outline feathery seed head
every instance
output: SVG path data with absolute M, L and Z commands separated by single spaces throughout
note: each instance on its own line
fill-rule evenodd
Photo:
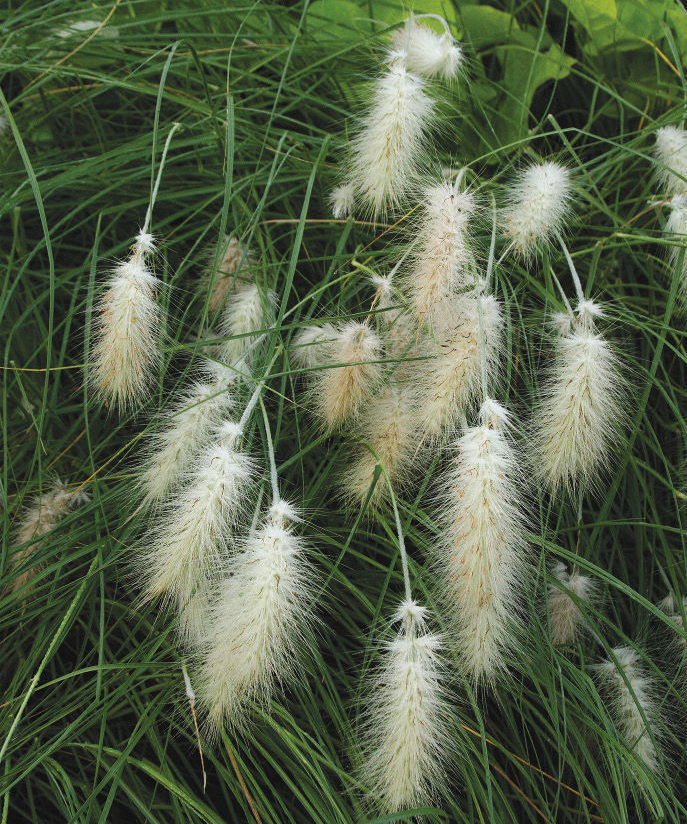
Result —
M 315 412 L 327 429 L 331 429 L 357 416 L 363 404 L 370 396 L 380 378 L 380 364 L 375 362 L 381 357 L 381 341 L 368 324 L 359 322 L 349 322 L 342 326 L 327 349 L 327 362 L 333 366 L 313 372 L 311 396 Z
M 566 335 L 571 331 L 573 320 L 573 318 L 570 312 L 554 312 L 548 317 L 548 322 L 553 331 L 558 335 Z
M 510 426 L 510 413 L 504 406 L 500 404 L 494 399 L 486 398 L 481 405 L 479 412 L 480 421 L 482 425 L 494 429 L 506 427 Z
M 399 205 L 404 195 L 418 180 L 423 138 L 432 118 L 434 101 L 426 94 L 424 80 L 406 70 L 402 53 L 391 53 L 389 66 L 376 84 L 372 100 L 362 120 L 361 129 L 352 142 L 352 158 L 351 181 L 364 203 L 375 216 Z
M 406 65 L 409 70 L 428 78 L 440 76 L 448 80 L 454 78 L 462 68 L 464 57 L 461 48 L 446 30 L 440 35 L 428 27 L 420 24 L 411 16 L 402 27 L 395 31 L 392 38 L 392 46 L 395 50 L 406 54 Z
M 613 650 L 617 663 L 611 658 L 595 666 L 601 686 L 611 699 L 611 713 L 617 728 L 629 747 L 646 766 L 650 771 L 657 771 L 659 764 L 658 753 L 654 742 L 658 737 L 658 732 L 653 725 L 658 716 L 655 685 L 652 680 L 641 668 L 637 652 L 630 647 L 620 647 Z M 646 717 L 649 727 L 644 722 Z
M 271 517 L 247 537 L 240 553 L 229 560 L 219 596 L 211 608 L 199 685 L 199 696 L 207 716 L 207 727 L 210 734 L 216 733 L 224 721 L 235 727 L 243 727 L 250 705 L 254 700 L 266 705 L 279 685 L 297 678 L 299 660 L 310 647 L 308 630 L 314 614 L 315 571 L 305 556 L 305 543 L 293 531 L 293 522 L 298 517 L 290 506 L 281 500 Z
M 445 780 L 447 762 L 450 758 L 452 746 L 448 732 L 451 715 L 445 690 L 446 670 L 439 654 L 442 639 L 425 631 L 425 609 L 412 601 L 405 601 L 396 612 L 396 619 L 401 625 L 394 640 L 382 646 L 382 659 L 370 682 L 367 699 L 361 719 L 361 728 L 363 744 L 362 779 L 369 787 L 372 798 L 387 811 L 394 811 L 429 802 L 438 795 Z
M 218 359 L 232 365 L 246 355 L 248 348 L 256 341 L 260 331 L 271 325 L 274 313 L 275 295 L 270 290 L 264 296 L 256 283 L 245 283 L 237 287 L 228 299 L 221 317 L 219 327 L 220 335 L 229 339 L 217 347 Z
M 225 449 L 236 449 L 240 444 L 241 439 L 243 435 L 243 427 L 238 423 L 230 420 L 226 420 L 219 426 L 218 433 L 218 441 Z
M 661 183 L 666 189 L 669 194 L 678 195 L 687 193 L 687 133 L 684 129 L 674 126 L 666 126 L 657 130 L 656 135 L 655 157 L 658 176 Z
M 136 237 L 133 249 L 134 254 L 143 257 L 153 254 L 156 250 L 155 240 L 153 235 L 151 233 L 140 231 Z
M 355 185 L 351 182 L 347 182 L 331 190 L 329 197 L 329 201 L 331 208 L 332 214 L 335 219 L 347 218 L 352 214 L 354 206 L 355 194 Z
M 625 388 L 617 357 L 602 335 L 596 331 L 592 317 L 587 313 L 585 322 L 576 325 L 567 333 L 557 337 L 555 360 L 543 389 L 534 418 L 535 429 L 534 450 L 536 468 L 541 478 L 550 484 L 554 492 L 562 483 L 573 489 L 580 485 L 588 489 L 604 466 L 625 420 L 624 403 Z
M 509 237 L 516 251 L 527 259 L 560 231 L 568 213 L 571 195 L 570 173 L 567 168 L 552 162 L 531 165 L 522 171 L 508 189 L 506 206 L 502 212 L 503 228 L 505 235 Z
M 574 643 L 583 624 L 583 615 L 571 595 L 587 603 L 591 602 L 595 592 L 595 583 L 588 577 L 582 575 L 578 572 L 569 573 L 565 564 L 558 561 L 551 570 L 552 577 L 558 580 L 566 589 L 561 589 L 551 582 L 548 587 L 548 602 L 551 638 L 554 645 L 564 645 Z
M 208 269 L 203 276 L 201 283 L 206 290 L 212 280 L 212 285 L 208 302 L 208 310 L 212 315 L 223 307 L 229 295 L 231 295 L 248 280 L 252 280 L 254 275 L 255 261 L 253 254 L 237 237 L 226 235 L 218 241 L 217 249 L 212 249 L 208 256 Z M 212 269 L 217 259 L 219 261 L 214 277 Z
M 294 343 L 291 349 L 290 356 L 296 366 L 302 369 L 309 370 L 325 364 L 330 347 L 337 335 L 337 331 L 331 323 L 303 327 L 294 338 Z
M 584 323 L 593 323 L 596 319 L 604 316 L 604 310 L 602 306 L 590 300 L 585 300 L 578 302 L 576 310 L 579 320 Z
M 270 518 L 274 524 L 283 526 L 288 522 L 297 523 L 302 521 L 296 507 L 286 500 L 280 498 L 271 505 L 269 511 Z
M 468 222 L 476 207 L 474 196 L 467 192 L 457 192 L 451 183 L 441 183 L 430 187 L 425 191 L 424 211 L 419 228 L 419 243 L 406 279 L 413 309 L 421 319 L 428 315 L 433 321 L 435 310 L 440 310 L 442 303 L 458 289 L 467 285 L 468 275 L 466 269 L 471 254 L 466 230 Z
M 527 542 L 525 536 L 525 499 L 520 485 L 522 474 L 516 454 L 504 428 L 491 428 L 488 417 L 481 425 L 467 428 L 456 444 L 455 458 L 440 497 L 443 532 L 434 565 L 440 579 L 443 599 L 449 611 L 455 631 L 454 642 L 464 670 L 478 681 L 490 681 L 505 670 L 507 661 L 519 645 L 514 631 L 527 575 Z M 487 413 L 498 410 L 498 404 L 489 400 L 485 405 Z M 500 420 L 504 420 L 503 411 L 497 411 Z

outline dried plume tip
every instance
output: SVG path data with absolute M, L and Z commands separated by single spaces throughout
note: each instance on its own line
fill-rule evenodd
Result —
M 637 652 L 629 646 L 615 648 L 612 652 L 618 663 L 610 658 L 594 667 L 602 690 L 609 696 L 611 715 L 619 732 L 629 747 L 650 771 L 655 772 L 659 766 L 659 758 L 655 741 L 659 738 L 655 725 L 659 711 L 656 699 L 656 687 L 652 680 L 641 668 Z
M 470 274 L 467 268 L 470 258 L 470 251 L 467 233 L 468 222 L 476 207 L 474 196 L 470 193 L 457 191 L 451 183 L 440 183 L 425 190 L 423 201 L 424 209 L 419 228 L 418 248 L 406 279 L 411 304 L 416 314 L 422 319 L 426 317 L 433 318 L 434 311 L 441 308 L 441 304 L 458 290 L 470 285 Z
M 665 126 L 656 131 L 655 158 L 659 179 L 669 195 L 678 195 L 687 194 L 687 133 L 684 129 L 674 126 Z
M 413 413 L 412 389 L 393 380 L 372 398 L 363 410 L 357 432 L 362 444 L 357 446 L 352 460 L 348 460 L 341 473 L 341 483 L 346 499 L 359 506 L 366 500 L 379 462 L 394 485 L 402 484 L 409 471 L 416 446 L 416 420 Z M 389 497 L 389 488 L 383 472 L 376 482 L 370 501 L 374 505 L 379 505 Z
M 159 339 L 161 324 L 161 312 L 155 298 L 160 282 L 148 269 L 146 260 L 154 251 L 154 240 L 148 232 L 141 232 L 137 237 L 128 260 L 117 264 L 108 282 L 107 290 L 96 308 L 97 315 L 94 324 L 94 341 L 91 347 L 89 381 L 96 398 L 107 404 L 116 404 L 123 410 L 141 402 L 149 392 L 153 370 L 160 360 Z
M 569 572 L 565 564 L 558 561 L 551 570 L 551 575 L 564 586 L 564 590 L 552 583 L 548 584 L 548 605 L 551 639 L 553 644 L 559 646 L 574 643 L 584 625 L 584 616 L 572 596 L 583 602 L 590 603 L 595 595 L 595 582 L 590 578 L 581 574 L 577 571 Z
M 391 52 L 388 57 L 388 65 L 382 77 L 377 81 L 369 107 L 362 119 L 360 130 L 352 142 L 352 160 L 350 181 L 365 205 L 375 216 L 399 205 L 404 195 L 418 180 L 423 152 L 423 139 L 432 119 L 433 101 L 425 91 L 425 81 L 405 68 L 406 55 L 402 52 Z
M 315 413 L 329 431 L 357 416 L 379 382 L 381 371 L 380 360 L 382 349 L 380 339 L 368 324 L 354 321 L 345 324 L 338 330 L 327 350 L 326 368 L 315 371 L 312 375 L 311 397 Z
M 597 330 L 593 319 L 600 314 L 600 307 L 586 300 L 580 305 L 571 329 L 558 337 L 555 342 L 555 360 L 543 388 L 535 416 L 534 460 L 539 476 L 555 491 L 561 486 L 589 488 L 593 484 L 619 439 L 624 419 L 625 388 L 618 358 L 602 335 Z
M 180 631 L 185 641 L 193 641 L 202 635 L 204 625 L 193 623 L 193 618 L 202 619 L 207 593 L 219 574 L 221 560 L 231 539 L 231 530 L 239 512 L 252 474 L 251 461 L 239 449 L 242 433 L 240 426 L 232 421 L 226 421 L 218 427 L 215 441 L 196 457 L 188 473 L 188 478 L 160 515 L 134 563 L 137 580 L 141 583 L 145 600 L 161 597 L 165 603 L 174 603 L 180 609 Z
M 71 491 L 58 477 L 48 491 L 37 497 L 23 511 L 14 541 L 19 547 L 10 558 L 10 574 L 19 570 L 38 550 L 44 538 L 68 512 L 71 508 L 87 501 L 89 496 L 84 492 Z M 17 591 L 25 588 L 37 574 L 39 567 L 34 565 L 18 573 L 11 584 L 12 591 Z M 30 546 L 22 546 L 31 542 Z
M 437 316 L 433 338 L 426 339 L 421 345 L 419 353 L 422 357 L 415 361 L 412 370 L 419 403 L 417 411 L 419 428 L 423 436 L 436 439 L 446 431 L 452 431 L 474 398 L 480 386 L 481 351 L 480 346 L 480 301 L 488 372 L 490 375 L 498 359 L 502 318 L 498 302 L 493 295 L 483 294 L 478 297 L 468 294 L 443 303 L 442 314 Z
M 252 703 L 268 704 L 278 687 L 298 678 L 299 666 L 304 654 L 311 649 L 310 628 L 313 621 L 317 575 L 307 556 L 307 548 L 303 540 L 294 530 L 294 524 L 299 520 L 297 511 L 284 500 L 276 500 L 262 524 L 246 538 L 241 552 L 229 558 L 219 596 L 212 606 L 207 625 L 199 681 L 199 697 L 205 710 L 208 733 L 215 734 L 225 722 L 235 727 L 244 727 Z
M 567 168 L 552 162 L 545 162 L 529 166 L 520 172 L 507 191 L 505 207 L 502 211 L 502 222 L 504 234 L 508 237 L 517 253 L 528 258 L 562 230 L 565 218 L 568 214 L 571 196 L 570 172 Z
M 445 21 L 441 20 L 445 30 L 440 35 L 427 26 L 420 24 L 415 17 L 411 16 L 402 27 L 396 30 L 392 38 L 392 47 L 396 52 L 406 52 L 406 65 L 409 70 L 425 78 L 441 77 L 447 80 L 455 78 L 463 68 L 464 56 L 461 47 L 453 38 Z
M 370 682 L 361 723 L 363 746 L 361 776 L 375 802 L 388 812 L 419 806 L 432 801 L 439 795 L 445 783 L 447 763 L 450 759 L 452 747 L 450 738 L 451 714 L 446 695 L 446 672 L 440 654 L 442 644 L 439 636 L 426 632 L 426 609 L 411 600 L 405 600 L 399 608 L 394 619 L 400 624 L 395 640 L 382 645 L 382 659 Z
M 507 662 L 520 647 L 514 627 L 520 610 L 528 572 L 524 493 L 521 485 L 522 469 L 507 433 L 509 418 L 507 411 L 497 402 L 487 399 L 480 410 L 480 424 L 466 429 L 456 443 L 455 457 L 440 498 L 441 520 L 444 526 L 435 566 L 439 575 L 443 598 L 455 626 L 455 644 L 462 666 L 476 680 L 490 681 L 505 670 Z
M 233 364 L 246 355 L 256 342 L 261 331 L 266 329 L 272 324 L 274 316 L 275 295 L 271 290 L 264 294 L 256 283 L 244 283 L 239 286 L 228 299 L 220 319 L 219 330 L 220 335 L 228 339 L 218 346 L 216 354 L 220 360 L 226 363 Z
M 208 303 L 208 309 L 211 315 L 219 311 L 224 305 L 227 299 L 231 295 L 247 281 L 254 280 L 255 260 L 252 253 L 237 237 L 225 235 L 208 257 L 208 270 L 203 276 L 203 286 L 206 291 L 210 288 Z M 216 271 L 212 271 L 217 260 Z

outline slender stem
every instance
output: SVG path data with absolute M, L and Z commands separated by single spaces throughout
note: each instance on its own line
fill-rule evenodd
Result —
M 436 20 L 441 23 L 447 35 L 451 37 L 451 32 L 449 26 L 447 22 L 444 18 L 437 14 L 429 13 L 423 13 L 421 14 L 413 15 L 414 19 L 432 19 Z
M 270 427 L 265 405 L 263 399 L 259 398 L 264 421 L 267 445 L 270 467 L 270 475 L 274 505 L 280 500 L 280 495 L 276 463 Z
M 582 287 L 580 279 L 569 251 L 561 234 L 558 232 L 557 237 L 567 261 L 573 280 L 577 294 L 578 302 L 581 303 L 586 299 Z
M 152 193 L 150 202 L 148 206 L 144 223 L 141 233 L 147 233 L 149 228 L 152 215 L 152 212 L 157 195 L 166 159 L 167 154 L 171 140 L 175 132 L 181 127 L 181 123 L 176 122 L 173 125 L 167 137 L 163 150 L 157 176 Z
M 485 279 L 486 281 L 485 290 L 488 290 L 494 266 L 495 250 L 497 227 L 497 210 L 495 198 L 492 196 L 493 217 L 492 224 L 492 232 Z
M 487 360 L 483 312 L 478 270 L 473 259 L 473 266 L 475 278 L 475 286 L 478 314 L 479 337 L 480 357 L 481 388 L 482 394 L 482 402 L 486 401 L 488 389 Z
M 561 295 L 566 308 L 570 315 L 574 317 L 574 312 L 568 300 L 564 290 L 558 278 L 552 268 L 553 267 L 549 267 L 550 273 L 558 288 Z
M 239 422 L 239 428 L 243 430 L 253 411 L 260 397 L 260 395 L 265 385 L 264 379 L 258 384 L 251 397 L 243 413 Z
M 458 193 L 460 191 L 460 187 L 467 171 L 467 167 L 462 167 L 459 171 L 455 181 L 453 185 L 454 192 Z

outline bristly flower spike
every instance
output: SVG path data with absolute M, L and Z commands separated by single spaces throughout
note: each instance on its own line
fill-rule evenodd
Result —
M 255 260 L 252 253 L 236 236 L 224 235 L 208 257 L 208 269 L 203 276 L 201 283 L 204 290 L 210 289 L 208 301 L 208 311 L 212 316 L 225 305 L 227 298 L 248 281 L 254 279 Z
M 551 576 L 561 584 L 563 588 L 552 583 L 548 584 L 548 605 L 551 639 L 553 644 L 558 646 L 571 644 L 575 642 L 584 624 L 584 617 L 579 607 L 572 596 L 583 602 L 590 603 L 593 599 L 596 589 L 594 581 L 575 570 L 569 572 L 565 564 L 558 561 L 551 570 Z
M 659 180 L 669 195 L 680 195 L 687 194 L 687 130 L 674 126 L 666 126 L 657 130 L 656 135 L 655 158 Z
M 258 702 L 266 707 L 278 687 L 297 679 L 302 657 L 311 651 L 311 626 L 314 616 L 317 573 L 307 558 L 307 546 L 295 530 L 300 519 L 295 509 L 281 497 L 268 418 L 263 404 L 273 497 L 268 517 L 246 537 L 241 552 L 228 561 L 219 595 L 211 609 L 206 629 L 200 676 L 200 694 L 206 714 L 206 725 L 210 735 L 216 735 L 224 722 L 241 729 L 247 721 L 251 703 Z
M 444 18 L 433 14 L 411 15 L 402 28 L 397 29 L 392 38 L 392 47 L 399 52 L 405 51 L 407 55 L 406 64 L 408 69 L 423 77 L 431 78 L 439 76 L 447 80 L 452 79 L 458 75 L 463 65 L 464 57 L 461 47 L 456 43 Z M 441 35 L 429 28 L 418 23 L 420 19 L 434 19 L 440 22 L 445 30 Z

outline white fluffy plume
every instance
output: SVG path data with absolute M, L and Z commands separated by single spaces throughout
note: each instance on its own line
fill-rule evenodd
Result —
M 296 334 L 290 349 L 290 358 L 299 369 L 310 370 L 325 363 L 329 346 L 337 335 L 337 331 L 331 323 L 325 323 L 318 325 L 316 324 L 304 327 Z
M 151 435 L 149 449 L 140 471 L 140 481 L 146 503 L 155 503 L 165 496 L 175 485 L 183 474 L 214 427 L 218 425 L 233 403 L 229 388 L 233 376 L 228 375 L 224 380 L 213 380 L 197 381 L 184 391 L 172 410 L 165 425 L 154 430 Z
M 87 493 L 69 489 L 60 479 L 56 479 L 50 489 L 33 500 L 22 513 L 14 541 L 19 547 L 9 558 L 10 575 L 20 569 L 37 551 L 43 537 L 53 529 L 70 508 L 88 500 Z M 34 565 L 16 574 L 11 583 L 11 590 L 16 591 L 22 589 L 30 583 L 38 571 L 38 566 Z M 22 546 L 30 542 L 34 542 L 27 546 Z
M 676 268 L 680 263 L 680 257 L 682 261 L 678 274 L 679 286 L 679 295 L 683 303 L 687 302 L 687 195 L 676 195 L 671 199 L 670 208 L 670 214 L 665 225 L 665 234 L 672 236 L 673 240 L 678 241 L 679 245 L 673 245 L 670 249 L 670 262 Z
M 564 645 L 574 643 L 583 625 L 584 617 L 580 609 L 571 596 L 588 603 L 593 599 L 595 591 L 595 583 L 589 577 L 582 575 L 577 571 L 569 572 L 565 564 L 558 561 L 551 570 L 551 575 L 563 585 L 563 590 L 551 582 L 548 587 L 548 605 L 551 639 L 554 645 Z
M 231 529 L 241 506 L 251 474 L 250 459 L 238 449 L 242 433 L 237 423 L 227 421 L 219 426 L 215 443 L 203 450 L 195 459 L 187 479 L 158 518 L 135 562 L 135 571 L 146 600 L 162 596 L 165 601 L 176 603 L 180 613 L 180 631 L 185 640 L 195 640 L 202 634 L 203 626 L 192 623 L 192 618 L 202 616 L 202 603 L 210 585 L 219 573 L 221 559 L 231 539 Z
M 491 680 L 504 670 L 518 648 L 514 627 L 519 613 L 527 574 L 527 544 L 525 534 L 525 503 L 521 485 L 522 469 L 507 434 L 507 413 L 496 401 L 486 400 L 480 411 L 480 424 L 466 429 L 456 444 L 456 454 L 441 497 L 443 532 L 436 565 L 444 597 L 454 623 L 456 648 L 465 671 L 478 680 Z
M 432 317 L 433 311 L 454 294 L 456 290 L 469 284 L 470 275 L 467 270 L 470 254 L 467 235 L 468 222 L 475 209 L 475 198 L 469 193 L 456 191 L 452 183 L 441 183 L 427 188 L 423 200 L 424 211 L 419 226 L 417 251 L 407 277 L 407 289 L 413 309 L 420 318 Z
M 357 505 L 363 503 L 367 496 L 379 461 L 394 485 L 401 483 L 406 475 L 416 447 L 416 426 L 411 388 L 392 381 L 370 400 L 363 411 L 357 433 L 363 443 L 357 447 L 353 456 L 342 469 L 341 482 L 347 499 Z M 390 496 L 386 477 L 381 473 L 372 494 L 371 503 L 378 504 Z M 378 457 L 367 447 L 372 448 Z
M 219 595 L 210 611 L 199 679 L 199 695 L 206 713 L 209 732 L 216 733 L 224 721 L 234 726 L 242 726 L 253 701 L 267 704 L 279 685 L 296 677 L 302 655 L 309 647 L 309 629 L 314 613 L 315 570 L 306 556 L 307 549 L 302 539 L 294 531 L 294 521 L 298 520 L 294 508 L 280 499 L 271 508 L 267 520 L 248 536 L 240 553 L 229 560 Z
M 554 235 L 560 231 L 568 211 L 571 196 L 570 175 L 568 169 L 553 162 L 532 165 L 521 171 L 509 188 L 507 194 L 507 203 L 502 212 L 502 218 L 504 233 L 511 241 L 516 251 L 526 258 L 547 242 Z
M 423 357 L 414 362 L 413 380 L 418 396 L 418 423 L 423 436 L 439 437 L 444 429 L 451 430 L 474 398 L 480 384 L 480 321 L 478 299 L 481 304 L 487 366 L 490 373 L 497 360 L 500 346 L 501 314 L 499 304 L 493 295 L 466 295 L 443 303 L 442 315 L 437 318 L 433 337 L 421 343 L 419 354 Z
M 426 609 L 411 601 L 403 601 L 394 617 L 402 624 L 395 639 L 383 646 L 383 658 L 371 681 L 362 718 L 363 747 L 362 778 L 376 802 L 390 812 L 431 802 L 441 792 L 451 751 L 450 735 L 451 715 L 445 693 L 445 671 L 440 655 L 441 637 L 427 633 L 425 619 Z
M 377 82 L 369 107 L 362 120 L 361 129 L 352 142 L 352 158 L 351 181 L 366 206 L 376 215 L 399 205 L 404 195 L 417 181 L 423 147 L 422 140 L 432 118 L 433 100 L 426 94 L 424 80 L 405 69 L 405 53 L 390 53 L 388 68 Z
M 585 302 L 578 314 L 570 331 L 559 336 L 555 343 L 555 359 L 542 391 L 533 420 L 535 431 L 533 454 L 535 466 L 540 477 L 555 490 L 563 483 L 572 489 L 579 485 L 587 488 L 595 481 L 599 471 L 607 462 L 614 440 L 618 439 L 625 416 L 623 383 L 618 359 L 605 339 L 596 329 L 593 318 L 600 310 L 595 304 Z
M 263 293 L 257 284 L 252 283 L 243 284 L 238 287 L 228 299 L 220 319 L 219 328 L 219 335 L 228 339 L 217 347 L 217 357 L 226 363 L 233 364 L 246 354 L 247 350 L 257 339 L 261 331 L 270 326 L 273 321 L 273 316 L 275 297 L 273 292 Z
M 346 218 L 350 216 L 353 210 L 355 198 L 355 186 L 352 182 L 347 182 L 334 188 L 330 194 L 329 199 L 333 217 L 336 219 Z
M 653 733 L 654 739 L 658 739 L 658 731 L 654 725 L 657 718 L 656 688 L 650 677 L 640 667 L 638 653 L 630 647 L 619 647 L 612 650 L 619 666 L 610 658 L 594 666 L 602 689 L 609 696 L 611 714 L 618 730 L 628 746 L 646 766 L 650 771 L 656 771 L 659 765 L 659 760 L 657 750 L 649 730 Z
M 326 345 L 326 356 L 324 363 L 332 366 L 312 372 L 311 397 L 315 413 L 328 430 L 344 423 L 358 414 L 363 404 L 371 395 L 379 381 L 381 368 L 379 363 L 382 353 L 380 338 L 368 324 L 352 321 L 338 329 L 332 341 Z
M 446 79 L 452 79 L 459 73 L 463 63 L 463 52 L 447 30 L 440 35 L 430 28 L 417 22 L 415 18 L 411 16 L 402 27 L 395 31 L 392 40 L 392 47 L 399 52 L 406 52 L 406 66 L 411 71 L 428 78 L 440 76 Z
M 255 262 L 254 258 L 249 249 L 234 236 L 225 235 L 217 244 L 217 248 L 212 250 L 208 262 L 208 270 L 203 276 L 202 284 L 205 290 L 211 286 L 208 302 L 208 309 L 210 314 L 214 314 L 222 308 L 228 296 L 234 293 L 245 281 L 253 279 Z M 216 270 L 213 274 L 213 267 L 217 261 Z
M 108 282 L 106 291 L 96 308 L 97 314 L 94 324 L 94 340 L 91 348 L 89 382 L 96 397 L 103 403 L 117 405 L 124 410 L 143 400 L 149 391 L 153 369 L 159 361 L 159 337 L 161 326 L 161 313 L 155 297 L 160 282 L 148 269 L 145 258 L 153 252 L 153 241 L 150 235 L 141 233 L 137 238 L 130 258 L 116 266 Z
M 687 194 L 687 133 L 684 129 L 674 126 L 666 126 L 657 130 L 656 137 L 655 155 L 659 179 L 668 193 L 674 195 Z

